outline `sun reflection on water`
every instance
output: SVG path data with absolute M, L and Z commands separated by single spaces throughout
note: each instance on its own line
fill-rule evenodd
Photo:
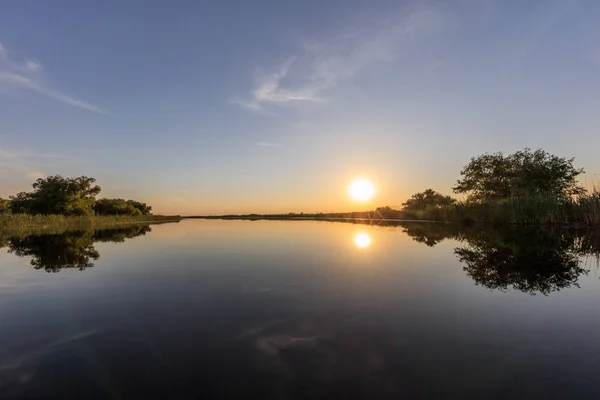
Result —
M 366 233 L 362 232 L 355 235 L 354 240 L 355 245 L 360 248 L 365 248 L 370 246 L 371 242 L 371 237 Z

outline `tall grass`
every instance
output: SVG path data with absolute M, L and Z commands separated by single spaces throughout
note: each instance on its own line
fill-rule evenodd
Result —
M 561 225 L 600 225 L 600 192 L 595 191 L 589 194 L 572 199 L 558 199 L 554 197 L 544 196 L 515 197 L 492 202 L 478 203 L 461 202 L 451 206 L 414 211 L 406 210 L 399 211 L 398 216 L 404 219 L 421 219 L 437 221 L 448 221 L 468 223 L 514 224 Z
M 171 221 L 180 221 L 180 216 L 160 216 L 156 215 L 142 216 L 74 216 L 52 215 L 9 214 L 0 214 L 0 230 L 5 229 L 18 229 L 35 227 L 42 228 L 53 228 L 76 227 L 88 228 L 91 227 L 104 227 L 114 225 L 138 223 L 151 223 Z

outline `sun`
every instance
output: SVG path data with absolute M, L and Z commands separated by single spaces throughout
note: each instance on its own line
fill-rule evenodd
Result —
M 370 200 L 374 196 L 375 192 L 375 188 L 373 184 L 369 180 L 365 179 L 357 179 L 351 183 L 348 189 L 348 193 L 353 200 L 357 201 L 362 202 Z

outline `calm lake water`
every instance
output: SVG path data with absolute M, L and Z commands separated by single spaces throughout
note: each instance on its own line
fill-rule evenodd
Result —
M 480 398 L 600 398 L 600 283 L 597 259 L 600 234 L 522 230 L 488 231 L 423 224 L 386 227 L 330 222 L 185 220 L 180 223 L 31 237 L 0 235 L 0 398 L 127 399 L 134 398 L 205 399 Z

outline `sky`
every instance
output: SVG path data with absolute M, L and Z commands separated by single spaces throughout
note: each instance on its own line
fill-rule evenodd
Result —
M 586 168 L 585 184 L 595 183 L 600 169 L 600 96 L 600 2 L 592 0 L 422 0 L 214 1 L 183 0 L 165 1 L 70 1 L 4 0 L 0 2 L 0 197 L 30 189 L 36 178 L 59 174 L 65 176 L 93 176 L 102 188 L 101 197 L 134 198 L 151 204 L 157 213 L 196 214 L 359 211 L 387 205 L 398 206 L 413 193 L 429 188 L 448 194 L 471 157 L 488 152 L 512 152 L 526 147 L 541 148 L 560 156 L 575 157 L 575 165 Z M 347 185 L 358 176 L 372 180 L 378 192 L 370 202 L 357 204 L 346 195 Z

